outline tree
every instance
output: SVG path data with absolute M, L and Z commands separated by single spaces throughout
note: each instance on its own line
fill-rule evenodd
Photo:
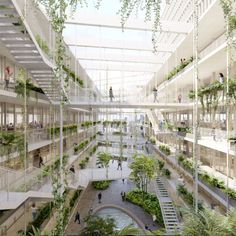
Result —
M 157 168 L 157 164 L 154 158 L 148 156 L 142 155 L 135 155 L 134 158 L 134 160 L 130 165 L 131 172 L 130 177 L 137 185 L 143 192 L 147 192 L 147 185 L 150 181 L 152 179 L 156 176 Z
M 116 232 L 115 235 L 116 236 L 129 236 L 136 235 L 134 236 L 139 235 L 147 235 L 143 233 L 145 233 L 144 230 L 135 227 L 130 224 L 131 225 L 126 226 L 122 229 L 121 230 Z
M 11 158 L 11 154 L 16 151 L 18 151 L 18 152 L 21 157 L 24 147 L 24 138 L 22 134 L 14 132 L 1 132 L 0 135 L 0 144 L 2 148 L 2 155 L 7 155 L 7 160 L 8 162 Z
M 236 236 L 236 211 L 235 209 L 229 213 L 228 218 L 228 225 L 230 233 L 231 236 Z
M 108 178 L 108 171 L 109 163 L 111 159 L 111 157 L 110 153 L 104 152 L 99 152 L 97 157 L 97 161 L 96 164 L 103 168 L 106 168 L 106 178 Z
M 184 224 L 183 231 L 182 235 L 185 236 L 191 235 L 192 236 L 223 236 L 236 235 L 230 233 L 230 226 L 228 223 L 228 218 L 220 214 L 215 211 L 209 209 L 205 209 L 203 210 L 197 212 L 197 213 L 192 210 L 185 210 L 184 213 Z M 235 218 L 233 217 L 234 218 L 234 222 L 235 222 Z
M 116 227 L 115 220 L 112 218 L 106 218 L 104 219 L 100 217 L 94 216 L 89 216 L 85 221 L 87 225 L 82 231 L 80 235 L 83 236 L 109 236 L 114 235 L 115 231 L 115 225 Z

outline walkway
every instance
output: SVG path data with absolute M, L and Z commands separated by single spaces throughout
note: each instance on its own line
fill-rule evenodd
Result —
M 70 220 L 67 230 L 67 235 L 78 235 L 81 230 L 85 225 L 83 219 L 80 225 L 74 222 L 75 214 L 79 210 L 82 219 L 88 216 L 88 212 L 91 207 L 95 209 L 104 205 L 115 205 L 123 208 L 127 210 L 132 214 L 136 216 L 144 224 L 141 226 L 147 225 L 150 229 L 154 230 L 158 227 L 156 223 L 153 224 L 152 217 L 143 210 L 140 207 L 126 201 L 123 202 L 120 195 L 121 191 L 127 192 L 131 189 L 135 188 L 135 185 L 129 180 L 125 180 L 124 185 L 121 179 L 116 181 L 113 181 L 108 189 L 102 191 L 102 202 L 100 205 L 97 200 L 97 195 L 100 191 L 94 189 L 90 184 L 82 195 L 75 212 L 74 211 L 72 217 Z
M 137 103 L 121 102 L 123 103 L 117 102 L 104 102 L 100 101 L 96 102 L 92 101 L 91 102 L 71 101 L 72 102 L 68 105 L 71 107 L 76 108 L 101 108 L 125 108 L 129 109 L 133 108 L 142 109 L 179 109 L 181 110 L 194 107 L 192 103 L 146 103 Z

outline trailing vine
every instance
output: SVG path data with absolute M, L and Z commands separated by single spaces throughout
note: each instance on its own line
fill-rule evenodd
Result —
M 65 73 L 62 66 L 66 64 L 66 50 L 65 45 L 63 39 L 63 31 L 65 27 L 65 23 L 67 18 L 67 14 L 68 10 L 74 11 L 79 3 L 80 5 L 85 1 L 81 0 L 57 0 L 59 1 L 51 0 L 34 0 L 34 3 L 37 7 L 39 3 L 45 8 L 47 15 L 51 22 L 52 28 L 55 33 L 56 37 L 55 36 L 56 42 L 54 56 L 55 63 L 54 74 L 55 79 L 60 83 L 61 103 L 60 108 L 60 121 L 62 124 L 60 124 L 60 133 L 63 137 L 63 129 L 62 131 L 63 120 L 62 116 L 64 103 L 68 100 L 66 96 L 66 92 L 68 85 L 68 81 L 65 80 Z M 64 235 L 65 225 L 66 222 L 65 219 L 67 217 L 64 210 L 65 200 L 63 195 L 65 188 L 65 163 L 63 162 L 64 158 L 62 157 L 63 153 L 62 143 L 63 141 L 61 137 L 60 144 L 60 164 L 59 173 L 58 171 L 52 174 L 53 190 L 54 201 L 58 208 L 57 224 L 54 231 L 54 235 Z
M 158 33 L 161 29 L 160 18 L 161 6 L 162 0 L 144 0 L 146 1 L 140 0 L 120 0 L 121 2 L 121 7 L 118 12 L 121 18 L 121 26 L 123 30 L 127 21 L 134 11 L 136 13 L 140 10 L 145 10 L 145 21 L 152 21 L 153 19 L 152 32 L 152 39 L 153 49 L 154 53 L 156 53 L 158 48 Z M 96 8 L 99 8 L 101 4 L 102 0 L 97 0 Z M 169 4 L 169 0 L 166 0 L 166 4 Z

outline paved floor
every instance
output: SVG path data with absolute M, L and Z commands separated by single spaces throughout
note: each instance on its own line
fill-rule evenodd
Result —
M 131 181 L 127 180 L 123 183 L 122 180 L 113 181 L 109 188 L 100 192 L 102 193 L 102 201 L 99 205 L 97 198 L 97 195 L 100 191 L 96 190 L 90 185 L 82 195 L 76 210 L 73 214 L 68 226 L 67 231 L 67 235 L 79 235 L 80 230 L 84 227 L 85 224 L 83 220 L 87 215 L 88 217 L 88 212 L 91 207 L 95 210 L 98 207 L 109 204 L 118 206 L 123 208 L 127 210 L 133 215 L 134 215 L 142 222 L 142 226 L 146 225 L 153 230 L 158 228 L 158 226 L 155 222 L 153 225 L 152 217 L 148 214 L 141 208 L 133 204 L 126 201 L 124 202 L 122 201 L 120 193 L 123 191 L 127 192 L 131 189 L 136 187 L 134 185 Z M 74 219 L 76 211 L 79 211 L 81 216 L 81 224 L 75 223 Z

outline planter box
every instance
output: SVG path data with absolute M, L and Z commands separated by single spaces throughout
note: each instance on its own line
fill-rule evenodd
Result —
M 230 142 L 230 150 L 236 151 L 236 142 Z

